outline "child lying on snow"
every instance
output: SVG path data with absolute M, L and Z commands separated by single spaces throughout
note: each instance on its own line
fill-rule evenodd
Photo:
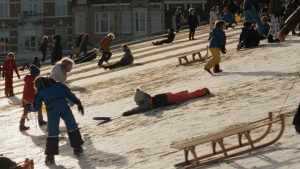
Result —
M 123 116 L 127 116 L 135 114 L 152 109 L 174 104 L 183 102 L 192 99 L 200 97 L 209 95 L 211 93 L 210 92 L 207 88 L 203 88 L 190 93 L 187 90 L 176 93 L 164 93 L 156 95 L 152 97 L 147 93 L 140 90 L 141 89 L 136 89 L 136 94 L 135 92 L 134 100 L 138 106 L 138 107 L 132 109 L 123 113 Z

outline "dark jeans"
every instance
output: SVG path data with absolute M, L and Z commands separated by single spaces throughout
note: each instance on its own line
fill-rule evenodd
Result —
M 180 21 L 176 21 L 176 31 L 179 31 L 181 27 L 181 22 Z
M 195 29 L 197 28 L 190 28 L 189 39 L 189 40 L 194 39 Z
M 131 64 L 129 63 L 125 63 L 127 62 L 118 61 L 120 62 L 117 62 L 109 66 L 107 66 L 107 68 L 112 69 L 113 69 L 124 66 L 129 65 Z
M 104 52 L 103 51 L 102 56 L 98 62 L 98 66 L 101 66 L 105 60 L 106 63 L 107 62 L 109 62 L 107 61 L 111 58 L 112 54 L 109 50 L 108 52 Z
M 42 51 L 42 56 L 43 54 L 41 61 L 44 62 L 45 61 L 47 52 L 46 51 Z

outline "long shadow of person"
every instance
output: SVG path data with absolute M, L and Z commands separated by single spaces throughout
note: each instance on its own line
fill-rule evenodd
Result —
M 274 76 L 279 77 L 288 76 L 292 77 L 293 76 L 299 76 L 299 72 L 283 72 L 267 71 L 255 71 L 251 72 L 223 72 L 220 74 L 214 76 L 220 76 L 233 75 L 250 76 Z
M 21 101 L 18 97 L 14 96 L 10 96 L 12 97 L 7 97 L 9 100 L 9 104 L 14 105 L 21 105 Z
M 79 167 L 83 169 L 89 168 L 90 169 L 96 169 L 97 167 L 101 167 L 113 165 L 116 166 L 121 166 L 119 167 L 126 165 L 128 162 L 127 158 L 118 154 L 110 153 L 98 150 L 97 149 L 94 145 L 92 140 L 89 134 L 83 134 L 84 146 L 83 144 L 84 152 L 82 155 L 77 157 Z M 73 154 L 73 152 L 68 140 L 67 134 L 62 127 L 59 138 L 59 155 L 62 156 L 72 156 L 76 158 Z M 30 134 L 27 132 L 23 132 L 21 133 L 31 138 L 32 142 L 36 145 L 40 147 L 44 150 L 46 139 L 46 135 L 34 135 Z M 66 169 L 66 167 L 62 165 L 55 165 L 57 164 L 48 167 L 51 169 Z M 61 161 L 57 161 L 58 164 Z

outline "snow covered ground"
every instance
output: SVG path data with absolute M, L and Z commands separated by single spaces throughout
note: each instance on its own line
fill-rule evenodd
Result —
M 207 168 L 233 169 L 254 168 L 266 169 L 283 168 L 295 169 L 300 167 L 300 135 L 296 134 L 291 124 L 293 116 L 300 100 L 300 82 L 299 78 L 300 64 L 300 38 L 288 36 L 287 41 L 275 44 L 269 44 L 264 40 L 257 49 L 244 49 L 236 52 L 236 42 L 240 29 L 236 28 L 227 32 L 228 37 L 227 54 L 222 56 L 220 67 L 225 71 L 213 77 L 203 70 L 204 62 L 197 62 L 187 66 L 176 66 L 178 61 L 176 55 L 204 48 L 207 46 L 208 31 L 206 26 L 196 32 L 196 41 L 188 41 L 186 31 L 177 35 L 175 43 L 155 47 L 148 41 L 130 46 L 135 57 L 135 62 L 143 65 L 123 68 L 115 70 L 106 70 L 97 68 L 97 60 L 80 65 L 76 65 L 68 78 L 70 86 L 83 103 L 86 112 L 83 117 L 76 111 L 76 105 L 72 108 L 84 138 L 84 155 L 78 158 L 74 157 L 65 132 L 61 133 L 60 147 L 60 155 L 56 156 L 56 165 L 50 168 L 69 169 L 127 168 L 132 169 L 161 169 L 174 168 L 174 164 L 184 161 L 183 152 L 170 148 L 172 142 L 217 131 L 232 124 L 254 121 L 266 117 L 269 111 L 277 115 L 281 113 L 286 114 L 286 129 L 281 139 L 275 144 L 267 148 L 263 149 L 214 164 L 202 167 Z M 22 87 L 23 81 L 15 79 L 14 86 L 16 97 L 8 98 L 4 97 L 3 85 L 1 85 L 0 104 L 1 111 L 0 116 L 0 153 L 18 162 L 23 161 L 24 157 L 33 158 L 38 169 L 49 168 L 44 165 L 44 151 L 46 134 L 38 127 L 35 113 L 30 114 L 31 121 L 25 123 L 32 128 L 27 132 L 19 132 L 18 127 L 22 109 L 20 105 Z M 189 101 L 182 104 L 154 110 L 123 118 L 120 114 L 136 106 L 133 100 L 134 90 L 139 87 L 153 95 L 164 92 L 175 92 L 185 90 L 192 91 L 206 86 L 214 95 Z M 100 125 L 91 118 L 96 116 L 108 116 L 113 118 L 111 122 Z M 117 61 L 122 54 L 120 50 L 114 50 L 112 61 Z M 50 66 L 45 66 L 42 70 L 42 75 L 50 72 Z M 210 145 L 205 146 L 203 152 L 209 151 Z M 65 125 L 61 124 L 62 132 Z M 231 142 L 237 142 L 235 137 Z M 276 133 L 276 128 L 272 131 Z M 5 82 L 1 80 L 1 84 Z

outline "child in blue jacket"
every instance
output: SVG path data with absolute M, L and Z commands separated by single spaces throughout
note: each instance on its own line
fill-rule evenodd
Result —
M 212 75 L 212 73 L 209 69 L 213 68 L 214 73 L 218 73 L 222 72 L 222 71 L 219 66 L 220 61 L 221 59 L 220 55 L 220 51 L 224 54 L 226 54 L 226 47 L 225 49 L 226 41 L 226 36 L 224 31 L 223 31 L 225 28 L 225 22 L 221 20 L 217 21 L 216 20 L 215 27 L 211 34 L 211 38 L 209 46 L 209 48 L 212 54 L 212 59 L 205 65 L 204 69 Z
M 43 102 L 46 106 L 47 111 L 48 115 L 48 133 L 45 152 L 46 157 L 45 162 L 46 165 L 51 165 L 55 163 L 54 159 L 54 155 L 58 155 L 59 130 L 59 126 L 60 118 L 62 118 L 66 125 L 67 129 L 71 147 L 73 147 L 75 155 L 79 155 L 83 153 L 83 150 L 81 146 L 83 143 L 82 137 L 74 117 L 68 103 L 67 99 L 77 104 L 79 111 L 84 115 L 84 110 L 79 99 L 73 94 L 67 86 L 50 78 L 40 77 L 35 80 L 35 85 L 37 92 L 34 100 L 33 105 L 27 105 L 27 108 L 31 111 L 36 111 L 40 110 Z

